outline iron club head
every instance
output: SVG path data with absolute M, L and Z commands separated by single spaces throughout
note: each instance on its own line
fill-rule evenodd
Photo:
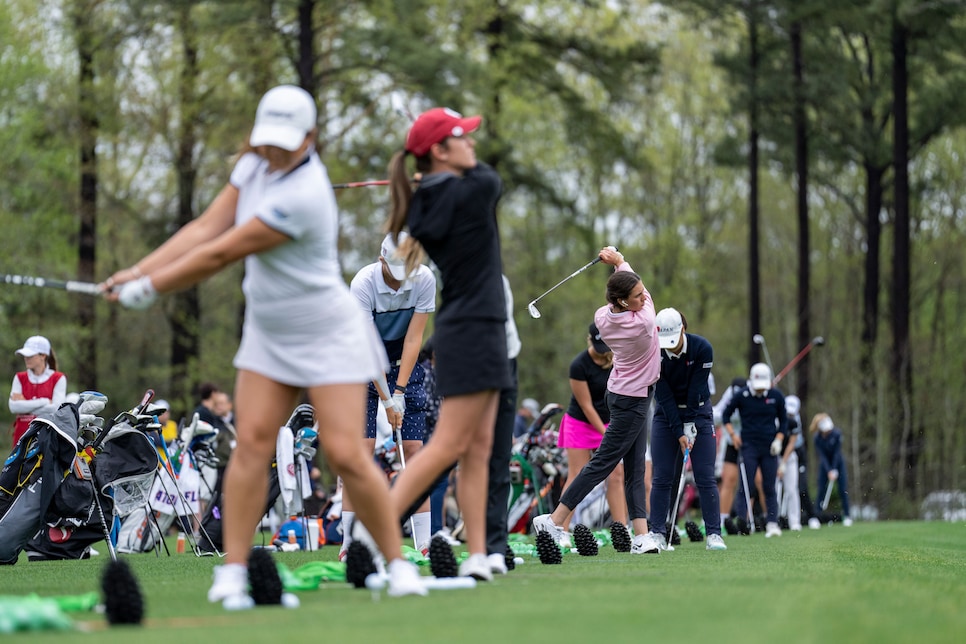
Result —
M 528 304 L 528 311 L 532 318 L 537 319 L 541 318 L 541 314 L 536 307 L 536 301 L 533 301 Z
M 820 346 L 825 344 L 825 339 L 821 336 L 816 336 L 812 341 L 812 345 Z

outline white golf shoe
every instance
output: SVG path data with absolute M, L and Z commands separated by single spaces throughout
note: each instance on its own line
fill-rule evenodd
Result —
M 782 536 L 782 531 L 776 522 L 770 522 L 766 524 L 765 537 L 768 538 L 775 536 Z
M 472 577 L 480 581 L 492 581 L 493 574 L 488 560 L 487 555 L 480 553 L 472 554 L 461 563 L 459 567 L 459 577 Z
M 561 527 L 554 524 L 550 514 L 543 514 L 533 518 L 533 527 L 535 532 L 545 532 L 549 533 L 554 542 L 559 546 L 567 544 L 565 547 L 569 547 L 570 540 L 565 530 Z
M 714 550 L 718 551 L 728 549 L 720 534 L 709 534 L 706 540 L 706 550 Z
M 648 534 L 635 535 L 632 541 L 631 550 L 631 554 L 657 554 L 662 550 L 659 539 L 663 539 L 663 536 L 655 533 L 646 533 Z
M 808 521 L 808 527 L 813 530 L 817 530 L 821 528 L 821 521 L 816 517 L 811 517 Z
M 221 566 L 216 566 L 213 571 L 214 578 L 213 583 L 207 594 L 208 601 L 212 603 L 221 602 L 225 610 L 246 610 L 254 607 L 254 601 L 248 593 L 248 582 L 247 567 L 240 564 L 226 564 Z
M 395 559 L 388 564 L 388 595 L 394 597 L 409 595 L 417 595 L 424 596 L 428 594 L 427 589 L 420 578 L 420 574 L 416 565 L 403 559 Z
M 498 553 L 492 553 L 487 556 L 487 561 L 493 575 L 504 575 L 508 573 L 508 570 L 506 564 L 505 556 Z

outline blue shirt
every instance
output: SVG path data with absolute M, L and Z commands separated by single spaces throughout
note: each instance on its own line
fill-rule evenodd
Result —
M 786 415 L 784 397 L 781 391 L 775 388 L 768 389 L 762 396 L 757 396 L 746 386 L 737 392 L 722 413 L 723 418 L 729 418 L 736 411 L 740 414 L 742 426 L 741 441 L 761 446 L 768 446 L 774 439 L 778 433 L 786 434 L 787 417 Z

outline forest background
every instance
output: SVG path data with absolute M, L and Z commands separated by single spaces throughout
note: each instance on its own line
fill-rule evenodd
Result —
M 718 391 L 764 356 L 752 335 L 763 335 L 777 372 L 817 336 L 825 339 L 779 383 L 783 392 L 801 395 L 806 425 L 815 412 L 829 412 L 844 432 L 853 500 L 886 518 L 915 517 L 927 493 L 966 488 L 966 437 L 955 428 L 966 413 L 966 335 L 964 285 L 966 110 L 966 0 L 683 0 L 663 3 L 627 0 L 169 0 L 6 0 L 0 8 L 0 211 L 2 272 L 95 282 L 132 263 L 202 212 L 227 179 L 262 92 L 279 83 L 299 84 L 318 98 L 319 150 L 333 183 L 385 178 L 388 159 L 402 144 L 412 114 L 439 104 L 484 117 L 477 154 L 500 171 L 506 186 L 499 212 L 505 268 L 515 295 L 515 318 L 521 335 L 520 396 L 567 405 L 569 363 L 586 345 L 586 328 L 603 299 L 607 269 L 595 266 L 540 301 L 541 319 L 529 317 L 525 304 L 589 261 L 605 244 L 616 244 L 646 282 L 658 309 L 673 305 L 687 316 L 690 330 L 713 342 Z M 176 419 L 195 406 L 194 386 L 212 380 L 230 390 L 243 307 L 239 265 L 192 289 L 164 298 L 148 312 L 127 311 L 94 298 L 48 289 L 0 284 L 0 346 L 9 378 L 24 365 L 14 351 L 33 333 L 49 337 L 72 390 L 101 389 L 117 410 L 132 406 L 148 386 L 173 403 Z M 377 257 L 388 198 L 384 187 L 339 190 L 341 260 L 346 279 Z

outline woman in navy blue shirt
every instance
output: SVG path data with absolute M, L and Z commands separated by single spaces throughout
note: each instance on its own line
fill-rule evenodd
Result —
M 775 483 L 778 469 L 778 459 L 786 431 L 787 420 L 784 397 L 781 391 L 773 387 L 771 369 L 765 363 L 756 363 L 751 367 L 748 385 L 737 392 L 722 413 L 723 418 L 730 419 L 735 410 L 739 413 L 741 421 L 741 435 L 736 435 L 730 422 L 725 423 L 725 427 L 738 451 L 745 468 L 744 474 L 749 482 L 755 480 L 755 475 L 760 467 L 767 510 L 765 537 L 781 536 L 782 532 L 778 525 L 778 503 Z
M 717 448 L 709 386 L 709 376 L 713 363 L 712 345 L 703 337 L 685 332 L 686 324 L 683 316 L 672 307 L 658 312 L 656 319 L 661 349 L 661 376 L 656 386 L 657 405 L 651 431 L 651 452 L 653 472 L 650 501 L 651 527 L 662 526 L 670 510 L 671 498 L 678 490 L 672 488 L 679 455 L 690 449 L 689 457 L 698 491 L 706 532 L 706 549 L 711 550 L 725 550 L 726 546 L 721 536 L 719 498 L 714 469 Z M 657 540 L 666 547 L 665 535 L 658 535 Z M 672 530 L 677 517 L 670 517 Z
M 818 482 L 818 498 L 824 500 L 828 487 L 837 483 L 842 510 L 842 521 L 844 526 L 848 527 L 852 525 L 847 486 L 847 477 L 844 458 L 842 451 L 842 431 L 835 426 L 830 416 L 825 413 L 818 413 L 813 419 L 810 425 L 810 432 L 814 434 L 814 443 L 819 461 Z

